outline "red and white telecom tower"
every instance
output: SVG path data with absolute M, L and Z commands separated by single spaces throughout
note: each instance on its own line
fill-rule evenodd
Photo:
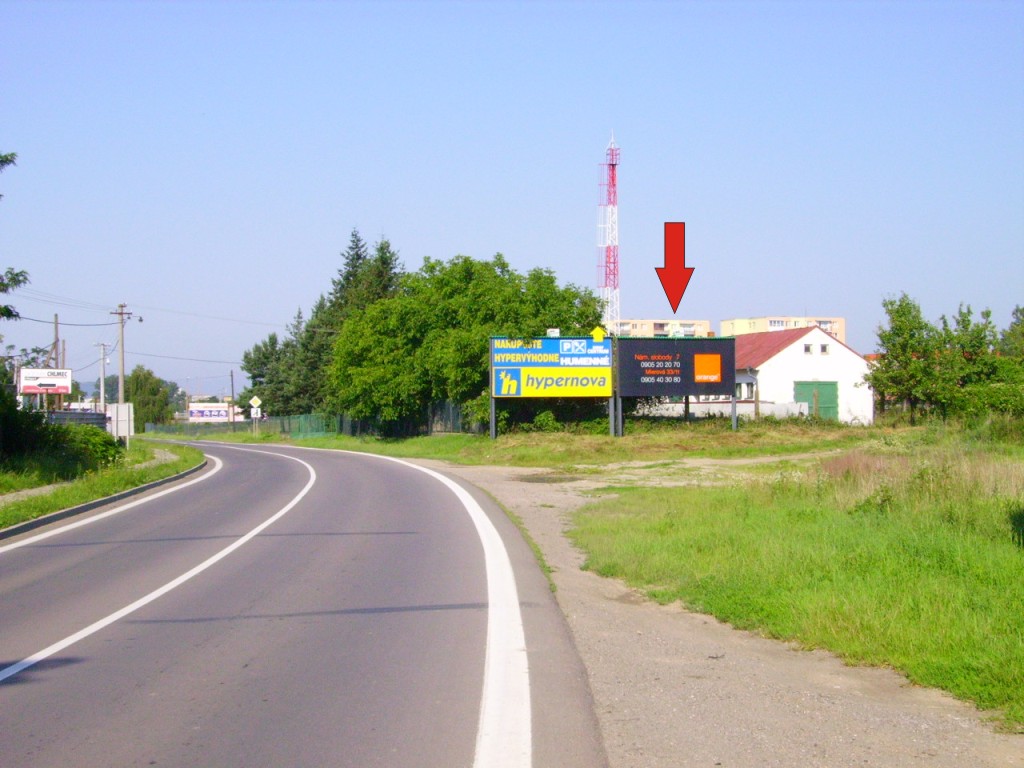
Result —
M 607 332 L 617 334 L 620 317 L 619 280 L 619 253 L 617 199 L 617 167 L 619 163 L 620 150 L 616 144 L 613 135 L 606 151 L 606 162 L 601 166 L 604 170 L 600 184 L 601 196 L 599 206 L 598 229 L 598 245 L 599 253 L 598 276 L 599 297 L 604 301 L 603 325 Z

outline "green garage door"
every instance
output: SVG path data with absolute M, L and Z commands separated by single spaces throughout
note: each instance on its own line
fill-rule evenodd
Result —
M 808 403 L 808 413 L 819 417 L 823 419 L 838 420 L 839 414 L 838 391 L 838 382 L 799 382 L 794 382 L 794 401 Z

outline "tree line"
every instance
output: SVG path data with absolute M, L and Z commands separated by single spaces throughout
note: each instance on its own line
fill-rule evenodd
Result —
M 908 411 L 912 424 L 923 412 L 943 417 L 977 417 L 992 413 L 1003 413 L 1016 418 L 1024 418 L 1024 306 L 1014 307 L 1010 325 L 1000 333 L 992 320 L 990 310 L 984 310 L 976 318 L 970 306 L 961 305 L 952 317 L 942 316 L 937 324 L 926 321 L 918 303 L 903 292 L 899 297 L 883 300 L 888 323 L 878 328 L 878 350 L 867 378 L 875 393 L 878 412 L 899 408 Z
M 548 328 L 559 328 L 566 335 L 586 335 L 600 322 L 601 304 L 593 292 L 571 285 L 559 287 L 552 271 L 538 268 L 521 275 L 499 254 L 482 261 L 459 255 L 447 261 L 426 258 L 419 271 L 404 272 L 388 239 L 369 247 L 355 229 L 330 291 L 317 300 L 307 321 L 299 309 L 284 338 L 272 334 L 243 354 L 243 367 L 251 382 L 240 398 L 244 404 L 255 395 L 271 415 L 342 414 L 372 422 L 384 433 L 411 433 L 423 428 L 432 404 L 455 403 L 467 419 L 485 424 L 489 416 L 489 338 L 493 336 L 528 337 L 543 335 Z M 1015 307 L 1010 325 L 1000 332 L 986 309 L 977 317 L 968 305 L 935 324 L 926 321 L 917 302 L 905 294 L 882 301 L 888 321 L 878 328 L 878 349 L 866 380 L 873 388 L 879 413 L 904 408 L 913 422 L 924 412 L 946 417 L 1001 413 L 1024 418 L 1024 307 Z M 529 421 L 541 406 L 562 421 L 596 417 L 601 406 L 590 401 L 568 400 L 538 403 L 523 399 L 506 402 L 498 418 Z
M 573 285 L 559 286 L 552 270 L 535 268 L 523 275 L 512 268 L 500 253 L 486 261 L 458 255 L 445 262 L 427 257 L 419 271 L 406 272 L 387 238 L 370 247 L 355 228 L 329 292 L 317 299 L 307 320 L 299 309 L 284 338 L 273 333 L 243 354 L 243 368 L 251 382 L 239 397 L 244 404 L 256 395 L 270 415 L 343 414 L 370 422 L 381 432 L 408 434 L 424 428 L 431 405 L 447 402 L 459 406 L 465 418 L 486 423 L 489 406 L 489 338 L 493 336 L 532 337 L 557 327 L 566 335 L 588 334 L 601 321 L 600 301 L 593 292 Z

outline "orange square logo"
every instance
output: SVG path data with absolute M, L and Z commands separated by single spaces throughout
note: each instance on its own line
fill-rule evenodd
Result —
M 721 383 L 722 379 L 721 358 L 721 354 L 694 354 L 694 381 L 697 383 Z

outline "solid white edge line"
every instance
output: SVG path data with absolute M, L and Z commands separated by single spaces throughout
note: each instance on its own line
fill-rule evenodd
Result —
M 178 491 L 208 479 L 218 472 L 223 467 L 223 462 L 215 456 L 207 456 L 214 461 L 214 468 L 191 480 L 171 486 L 163 490 L 124 504 L 120 504 L 111 510 L 75 521 L 0 547 L 0 554 L 15 549 L 33 544 L 40 541 L 98 521 L 159 498 L 165 495 Z
M 295 449 L 342 454 L 389 461 L 417 470 L 444 484 L 456 495 L 474 524 L 484 552 L 488 600 L 487 632 L 481 702 L 475 751 L 474 768 L 532 768 L 532 718 L 528 655 L 515 577 L 507 551 L 496 528 L 471 494 L 455 481 L 436 471 L 395 457 L 344 450 L 291 446 Z M 219 447 L 234 447 L 229 444 L 218 443 Z
M 488 598 L 488 614 L 484 674 L 474 762 L 474 768 L 530 768 L 532 764 L 532 737 L 529 666 L 517 589 L 510 559 L 498 532 L 476 500 L 459 484 L 438 472 L 401 459 L 375 454 L 300 447 L 301 449 L 342 453 L 391 461 L 419 471 L 441 482 L 456 495 L 472 520 L 484 551 Z M 310 471 L 310 480 L 300 493 L 275 515 L 226 548 L 186 573 L 128 606 L 13 665 L 0 669 L 0 683 L 146 605 L 202 572 L 241 546 L 285 514 L 307 494 L 317 479 L 315 470 L 301 459 L 272 451 L 219 444 L 220 448 L 271 454 L 300 462 Z M 215 469 L 199 478 L 95 516 L 0 548 L 0 553 L 79 527 L 207 479 L 224 465 L 219 459 L 212 457 L 216 463 Z
M 529 669 L 525 637 L 515 578 L 510 559 L 498 532 L 478 502 L 459 484 L 438 472 L 395 457 L 346 451 L 336 451 L 392 461 L 424 473 L 444 484 L 457 496 L 473 522 L 484 551 L 488 599 L 488 615 L 484 675 L 474 763 L 474 768 L 530 768 L 532 764 L 532 730 Z
M 272 516 L 226 547 L 185 573 L 127 606 L 67 637 L 35 653 L 23 660 L 0 670 L 0 682 L 12 677 L 143 607 L 188 581 L 232 553 L 282 517 L 304 498 L 313 486 L 317 478 L 316 473 L 312 466 L 296 457 L 269 451 L 253 451 L 286 458 L 302 464 L 309 471 L 310 477 L 303 489 L 286 505 Z

